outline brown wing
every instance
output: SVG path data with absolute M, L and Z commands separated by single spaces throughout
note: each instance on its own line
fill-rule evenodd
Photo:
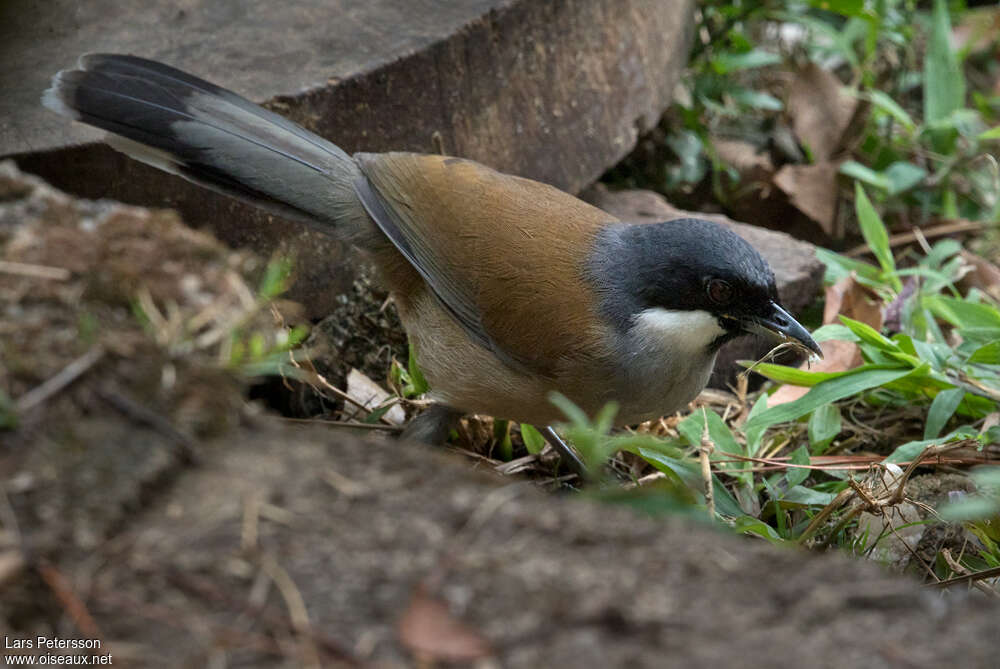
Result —
M 360 183 L 358 190 L 370 214 L 473 339 L 537 373 L 551 374 L 559 362 L 596 356 L 594 324 L 599 322 L 593 293 L 584 275 L 586 259 L 600 226 L 614 217 L 548 185 L 500 173 L 472 161 L 448 157 L 401 153 L 361 154 L 355 156 L 372 189 Z

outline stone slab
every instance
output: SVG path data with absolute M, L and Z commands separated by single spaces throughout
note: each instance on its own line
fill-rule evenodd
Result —
M 59 562 L 114 651 L 117 644 L 139 667 L 211 666 L 213 657 L 225 656 L 233 667 L 358 666 L 404 667 L 422 664 L 400 636 L 400 624 L 419 606 L 427 625 L 418 637 L 442 659 L 452 646 L 485 648 L 490 657 L 458 666 L 539 667 L 714 667 L 739 665 L 758 667 L 993 667 L 1000 645 L 994 632 L 997 606 L 984 598 L 966 602 L 959 592 L 944 596 L 873 566 L 833 555 L 818 556 L 732 536 L 679 517 L 651 519 L 622 507 L 542 494 L 527 482 L 514 485 L 469 471 L 470 464 L 404 444 L 365 442 L 317 425 L 301 427 L 269 421 L 239 429 L 133 522 L 129 529 L 79 562 Z
M 737 222 L 722 215 L 685 211 L 675 207 L 659 194 L 652 191 L 636 190 L 610 191 L 602 184 L 596 184 L 581 195 L 585 200 L 626 221 L 654 222 L 683 217 L 695 217 L 716 221 L 730 228 L 753 245 L 764 257 L 773 269 L 780 298 L 787 311 L 797 316 L 815 301 L 820 292 L 824 268 L 816 256 L 812 245 L 794 238 L 787 234 Z M 712 387 L 725 388 L 743 368 L 737 364 L 738 360 L 757 359 L 771 349 L 775 343 L 758 336 L 748 336 L 729 342 L 720 352 L 710 383 Z M 780 362 L 791 363 L 790 358 L 778 358 Z
M 344 250 L 318 235 L 231 202 L 119 156 L 95 142 L 99 135 L 42 109 L 37 101 L 52 75 L 89 51 L 126 52 L 162 60 L 259 101 L 352 151 L 412 150 L 460 155 L 577 193 L 630 151 L 642 130 L 653 126 L 666 105 L 687 55 L 693 0 L 580 0 L 572 3 L 543 0 L 299 0 L 284 3 L 267 0 L 59 0 L 7 0 L 0 4 L 0 91 L 0 157 L 14 156 L 22 168 L 40 175 L 59 188 L 86 198 L 106 197 L 133 204 L 175 207 L 195 226 L 208 225 L 226 242 L 268 253 L 285 244 L 297 253 L 302 271 L 293 294 L 317 315 L 328 312 L 351 278 L 343 270 Z
M 785 550 L 681 517 L 652 518 L 619 504 L 540 492 L 535 481 L 487 475 L 485 463 L 401 442 L 367 440 L 320 423 L 293 423 L 248 408 L 242 384 L 220 367 L 216 353 L 154 344 L 151 331 L 133 312 L 128 280 L 150 267 L 152 301 L 175 304 L 173 313 L 203 313 L 203 296 L 224 289 L 239 258 L 206 235 L 193 234 L 170 213 L 154 214 L 117 204 L 77 202 L 0 164 L 0 256 L 22 269 L 0 273 L 0 325 L 0 370 L 0 391 L 14 401 L 19 420 L 0 426 L 0 635 L 6 639 L 100 638 L 115 667 L 315 667 L 319 666 L 648 667 L 748 667 L 995 667 L 1000 647 L 995 600 L 931 589 L 846 557 Z M 98 338 L 108 350 L 102 359 L 28 409 L 24 395 L 70 364 Z M 471 649 L 490 656 L 455 666 L 444 661 L 449 653 Z M 645 487 L 633 501 L 649 511 L 661 492 Z M 57 655 L 45 648 L 20 652 L 8 642 L 4 655 Z M 9 419 L 11 403 L 0 406 L 0 418 Z

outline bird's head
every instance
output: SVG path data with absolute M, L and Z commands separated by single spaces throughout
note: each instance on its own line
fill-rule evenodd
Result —
M 598 288 L 602 313 L 622 332 L 638 328 L 662 333 L 676 340 L 680 349 L 694 352 L 703 348 L 713 353 L 727 341 L 746 333 L 761 334 L 784 341 L 792 341 L 819 355 L 820 349 L 807 330 L 781 307 L 772 271 L 765 260 L 749 243 L 723 225 L 700 219 L 679 219 L 651 224 L 615 224 L 606 228 L 599 237 L 589 267 L 590 277 Z

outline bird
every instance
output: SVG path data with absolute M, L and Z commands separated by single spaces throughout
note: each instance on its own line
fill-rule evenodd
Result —
M 414 420 L 404 434 L 426 441 L 439 440 L 462 414 L 483 414 L 544 427 L 549 440 L 559 439 L 550 426 L 565 418 L 549 397 L 558 392 L 592 416 L 609 402 L 617 403 L 616 425 L 631 425 L 672 413 L 686 406 L 705 387 L 721 345 L 747 333 L 765 334 L 823 355 L 808 331 L 781 306 L 770 266 L 750 244 L 723 225 L 693 217 L 650 223 L 628 223 L 549 185 L 500 172 L 469 159 L 403 152 L 349 154 L 333 143 L 232 92 L 160 62 L 125 54 L 86 54 L 71 68 L 55 75 L 41 102 L 50 110 L 108 132 L 107 143 L 131 157 L 277 215 L 300 222 L 353 244 L 372 260 L 394 300 L 436 407 Z

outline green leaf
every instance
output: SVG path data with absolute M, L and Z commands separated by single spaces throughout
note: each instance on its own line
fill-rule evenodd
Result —
M 411 340 L 408 344 L 408 354 L 407 369 L 409 376 L 409 385 L 405 390 L 408 397 L 420 396 L 429 390 L 429 385 L 422 373 L 418 364 L 415 348 Z
M 823 492 L 799 485 L 790 489 L 784 494 L 780 500 L 782 504 L 791 503 L 799 505 L 814 506 L 824 506 L 830 503 L 836 495 L 833 493 Z
M 856 273 L 858 282 L 877 288 L 884 288 L 884 283 L 880 270 L 876 267 L 868 263 L 848 258 L 823 248 L 817 247 L 815 251 L 817 258 L 828 268 L 825 279 L 828 283 L 833 283 L 847 276 L 852 272 Z
M 911 462 L 921 454 L 927 446 L 934 444 L 943 444 L 957 439 L 974 437 L 976 433 L 970 426 L 963 426 L 942 438 L 929 439 L 907 442 L 897 447 L 889 456 L 885 458 L 885 462 L 890 463 L 894 463 Z
M 840 173 L 883 190 L 888 190 L 890 185 L 889 180 L 883 173 L 875 171 L 859 162 L 852 160 L 848 160 L 841 164 L 839 168 Z
M 856 211 L 862 234 L 879 263 L 885 275 L 898 293 L 903 288 L 899 279 L 895 274 L 895 266 L 888 238 L 888 233 L 884 224 L 868 198 L 862 186 L 856 182 L 855 186 L 856 202 Z
M 821 10 L 835 12 L 847 17 L 863 16 L 864 12 L 864 0 L 809 0 L 810 5 Z
M 915 129 L 916 125 L 911 116 L 897 103 L 888 95 L 882 91 L 876 89 L 867 92 L 865 97 L 873 103 L 876 107 L 890 116 L 911 132 Z
M 674 457 L 653 449 L 638 448 L 639 455 L 659 470 L 672 473 L 678 477 L 690 488 L 700 492 L 704 491 L 704 484 L 698 463 Z M 721 514 L 728 516 L 737 517 L 745 514 L 736 500 L 713 474 L 712 485 L 717 511 Z
M 929 308 L 934 315 L 959 328 L 1000 328 L 1000 312 L 994 307 L 988 305 L 975 303 L 957 298 L 948 297 L 941 295 L 924 296 L 923 302 L 925 307 Z
M 677 425 L 677 430 L 688 442 L 691 446 L 700 447 L 706 417 L 708 418 L 709 438 L 716 448 L 730 453 L 743 454 L 743 449 L 733 435 L 730 429 L 716 412 L 707 409 L 703 411 L 695 411 Z
M 752 435 L 747 435 L 744 430 L 745 439 L 747 446 L 746 451 L 748 455 L 755 457 L 759 455 L 761 443 L 762 431 L 757 434 L 755 439 Z M 767 410 L 768 395 L 762 393 L 757 399 L 751 409 L 747 417 L 748 421 Z
M 793 488 L 797 486 L 807 479 L 811 471 L 804 467 L 791 467 L 786 470 L 785 475 L 789 488 Z M 810 458 L 808 449 L 804 444 L 791 453 L 789 460 L 789 464 L 804 465 L 810 465 Z
M 896 343 L 882 335 L 872 327 L 860 321 L 855 320 L 843 315 L 838 318 L 863 342 L 871 345 L 881 350 L 888 352 L 899 352 L 899 347 Z
M 966 362 L 977 364 L 983 364 L 996 365 L 1000 364 L 1000 339 L 986 344 L 980 347 L 973 352 Z
M 833 372 L 813 372 L 787 366 L 770 363 L 760 363 L 753 368 L 755 372 L 773 381 L 777 382 L 806 387 L 812 387 L 819 383 L 852 373 L 851 371 Z
M 764 66 L 780 63 L 782 59 L 780 55 L 759 49 L 755 49 L 741 53 L 723 52 L 711 60 L 711 65 L 718 74 L 726 74 L 735 71 L 758 68 Z
M 837 323 L 831 323 L 814 330 L 812 334 L 814 341 L 819 342 L 834 340 L 840 341 L 855 342 L 860 341 L 856 335 L 845 325 Z
M 280 295 L 286 291 L 290 283 L 292 271 L 292 261 L 286 257 L 278 257 L 268 262 L 258 288 L 258 294 L 265 299 L 271 299 Z
M 541 452 L 547 442 L 544 437 L 534 426 L 524 423 L 520 423 L 521 435 L 527 450 L 530 454 L 535 455 Z
M 394 401 L 391 401 L 371 411 L 363 418 L 362 423 L 369 424 L 375 424 L 391 409 L 398 404 Z
M 493 426 L 494 438 L 497 450 L 494 454 L 501 460 L 505 462 L 511 460 L 513 453 L 513 449 L 510 432 L 510 421 L 504 420 L 495 420 Z
M 928 172 L 923 168 L 906 161 L 898 161 L 891 164 L 884 172 L 884 174 L 888 181 L 888 193 L 891 195 L 896 195 L 912 188 L 918 185 L 928 176 Z
M 979 466 L 972 470 L 971 475 L 977 486 L 981 488 L 988 487 L 1000 488 L 1000 467 L 993 465 Z
M 976 138 L 980 141 L 996 140 L 1000 140 L 1000 126 L 997 126 L 990 129 L 979 134 Z
M 925 425 L 924 436 L 925 440 L 937 438 L 944 426 L 956 411 L 965 394 L 965 390 L 961 388 L 953 388 L 946 390 L 940 391 L 934 398 L 929 409 Z
M 939 509 L 939 514 L 942 519 L 952 522 L 960 522 L 987 519 L 997 515 L 1000 511 L 1000 502 L 991 498 L 975 495 L 969 495 L 955 502 L 948 502 Z
M 589 418 L 583 410 L 565 396 L 557 392 L 551 392 L 548 397 L 550 402 L 564 413 L 572 426 L 576 428 L 589 428 L 590 424 Z
M 769 94 L 761 91 L 757 91 L 741 87 L 732 87 L 728 92 L 734 101 L 745 106 L 768 111 L 779 111 L 783 109 L 785 105 L 780 100 Z
M 934 0 L 930 39 L 924 64 L 924 78 L 923 85 L 925 122 L 929 123 L 946 117 L 954 111 L 965 106 L 965 78 L 955 53 L 951 50 L 950 39 L 952 30 L 948 9 L 947 0 Z
M 905 368 L 889 369 L 865 367 L 855 369 L 842 376 L 825 381 L 813 387 L 801 398 L 766 410 L 748 420 L 744 428 L 748 440 L 759 437 L 770 425 L 796 420 L 824 404 L 830 403 L 894 381 L 910 374 L 919 372 L 923 367 L 915 369 Z
M 764 539 L 776 545 L 786 545 L 788 542 L 777 533 L 773 527 L 758 519 L 748 515 L 744 515 L 733 520 L 732 526 L 735 531 L 742 534 L 752 534 Z
M 840 410 L 835 404 L 825 404 L 814 410 L 808 421 L 808 434 L 813 454 L 819 455 L 826 451 L 833 439 L 840 433 L 842 426 Z

